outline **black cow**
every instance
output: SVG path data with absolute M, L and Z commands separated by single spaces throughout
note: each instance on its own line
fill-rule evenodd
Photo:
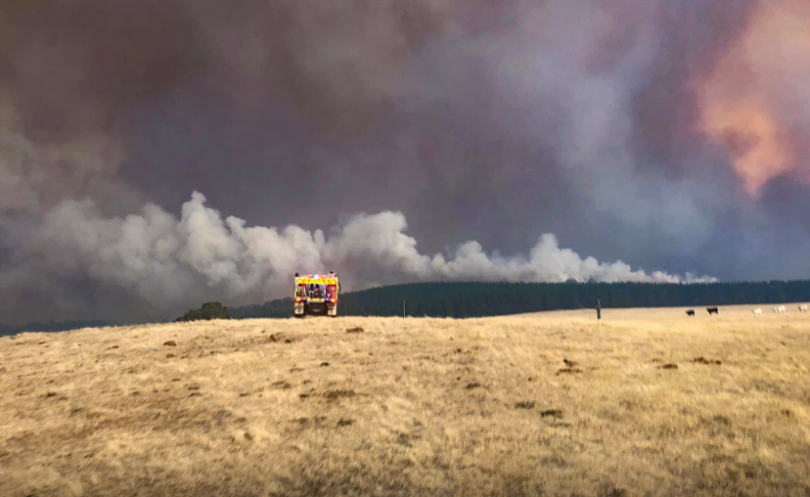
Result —
M 719 316 L 719 311 L 717 307 L 710 307 L 712 308 L 707 308 L 709 315 L 714 314 L 718 314 Z
M 695 315 L 695 311 L 690 309 L 691 310 L 687 310 L 686 313 L 689 317 L 694 317 Z

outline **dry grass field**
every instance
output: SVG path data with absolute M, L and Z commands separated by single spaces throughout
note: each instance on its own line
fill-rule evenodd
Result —
M 753 316 L 749 307 L 723 308 L 711 319 L 703 308 L 691 319 L 681 309 L 605 310 L 601 323 L 591 310 L 471 320 L 354 318 L 209 322 L 87 330 L 55 334 L 29 334 L 0 339 L 0 495 L 4 497 L 47 496 L 172 496 L 423 495 L 428 496 L 527 495 L 612 497 L 690 495 L 767 496 L 809 496 L 810 487 L 810 315 L 790 305 L 788 314 Z M 364 332 L 346 333 L 357 326 Z

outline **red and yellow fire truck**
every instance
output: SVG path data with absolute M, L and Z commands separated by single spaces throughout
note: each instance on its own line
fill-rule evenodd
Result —
M 313 274 L 303 275 L 295 274 L 294 302 L 294 316 L 303 317 L 307 315 L 336 316 L 337 312 L 338 296 L 340 288 L 338 276 L 332 272 L 327 275 Z

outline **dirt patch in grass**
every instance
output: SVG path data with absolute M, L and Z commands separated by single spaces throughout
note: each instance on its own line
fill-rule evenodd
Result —
M 353 390 L 329 390 L 324 393 L 323 396 L 327 401 L 335 401 L 346 398 L 352 398 L 356 396 L 356 392 Z
M 720 365 L 723 363 L 719 360 L 716 360 L 708 359 L 702 356 L 695 358 L 692 361 L 693 363 L 705 365 Z
M 543 418 L 550 417 L 560 419 L 564 417 L 564 412 L 560 409 L 548 409 L 540 411 L 540 416 Z

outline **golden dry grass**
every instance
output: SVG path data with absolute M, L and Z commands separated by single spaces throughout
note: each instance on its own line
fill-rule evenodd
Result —
M 472 320 L 356 318 L 211 322 L 106 329 L 0 339 L 0 496 L 364 495 L 499 495 L 600 496 L 741 495 L 807 496 L 810 491 L 810 376 L 810 314 L 790 313 L 752 317 L 750 307 L 722 308 L 720 316 L 710 318 L 702 308 L 696 318 L 687 318 L 682 309 L 606 310 L 603 322 L 596 321 L 591 310 Z M 562 359 L 577 362 L 568 373 Z M 365 333 L 345 333 L 359 325 Z

